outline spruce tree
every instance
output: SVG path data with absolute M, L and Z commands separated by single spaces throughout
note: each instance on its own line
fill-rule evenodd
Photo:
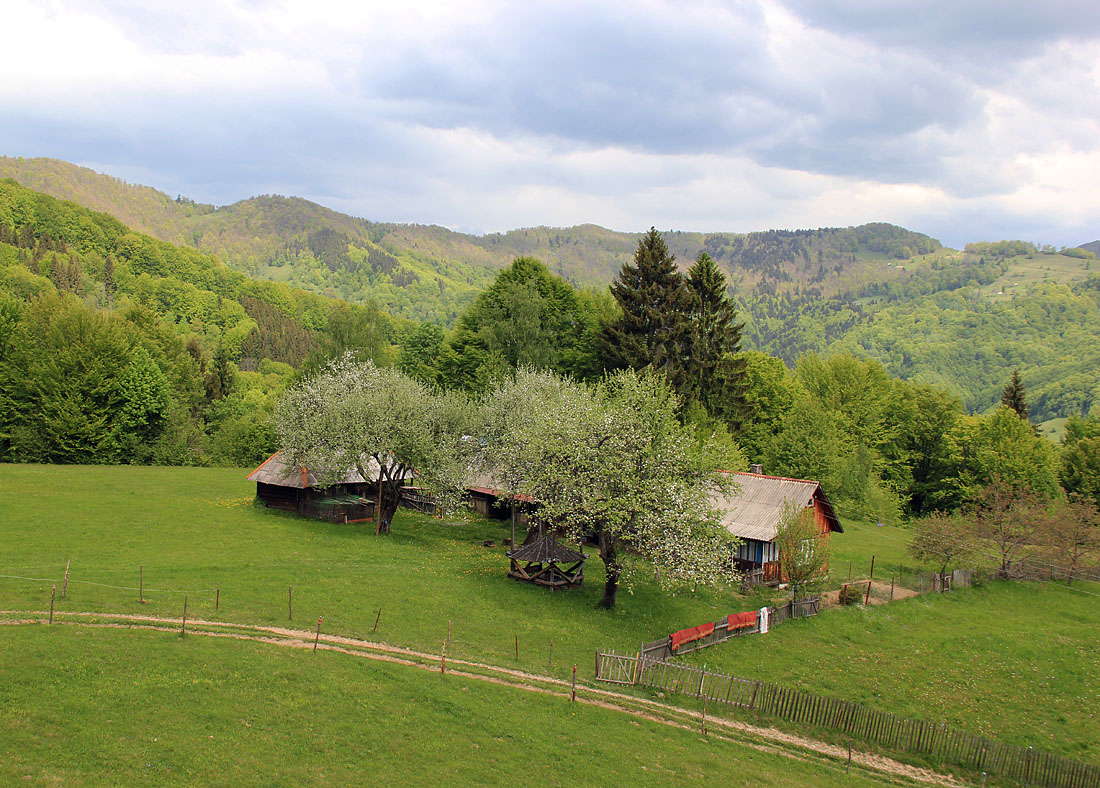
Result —
M 675 389 L 680 390 L 684 381 L 684 361 L 688 343 L 690 297 L 682 276 L 660 233 L 651 227 L 650 231 L 641 239 L 632 264 L 625 264 L 610 289 L 622 311 L 621 318 L 603 328 L 600 343 L 604 364 L 607 369 L 631 368 L 637 370 L 648 367 L 664 373 Z
M 739 423 L 742 409 L 745 363 L 740 353 L 742 323 L 738 323 L 736 307 L 726 292 L 727 280 L 716 262 L 703 250 L 688 272 L 686 283 L 690 298 L 688 321 L 690 327 L 688 353 L 685 363 L 683 395 L 702 404 L 711 415 L 724 419 L 735 426 Z
M 1019 417 L 1025 421 L 1029 421 L 1030 417 L 1029 407 L 1026 401 L 1024 386 L 1019 375 L 1019 368 L 1013 370 L 1011 380 L 1004 388 L 1001 401 L 1003 405 L 1008 407 L 1015 411 Z

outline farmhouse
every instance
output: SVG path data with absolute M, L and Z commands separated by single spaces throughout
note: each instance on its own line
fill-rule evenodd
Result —
M 779 558 L 775 541 L 778 526 L 786 506 L 812 507 L 818 530 L 818 539 L 827 544 L 831 532 L 844 532 L 832 506 L 818 482 L 814 481 L 771 476 L 759 472 L 751 473 L 740 472 L 733 474 L 741 491 L 733 495 L 717 497 L 716 503 L 721 513 L 723 523 L 730 533 L 742 540 L 737 556 L 740 570 L 747 575 L 758 573 L 762 582 L 777 583 L 781 581 Z
M 246 478 L 257 483 L 257 497 L 269 507 L 295 512 L 304 517 L 344 523 L 373 521 L 378 487 L 379 468 L 376 460 L 368 460 L 366 467 L 368 479 L 364 481 L 356 469 L 349 469 L 342 481 L 327 488 L 320 488 L 313 473 L 306 467 L 289 465 L 280 450 L 271 456 Z

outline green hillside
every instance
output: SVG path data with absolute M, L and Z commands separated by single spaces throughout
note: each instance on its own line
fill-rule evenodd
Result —
M 559 594 L 509 580 L 502 548 L 481 546 L 508 534 L 505 522 L 452 518 L 444 521 L 402 511 L 390 537 L 375 537 L 371 528 L 307 520 L 254 506 L 246 469 L 145 468 L 0 465 L 0 508 L 5 514 L 5 537 L 0 544 L 0 610 L 48 611 L 52 584 L 71 559 L 67 596 L 55 600 L 56 613 L 71 623 L 77 611 L 180 618 L 185 594 L 191 619 L 308 629 L 323 615 L 324 631 L 437 654 L 451 626 L 449 656 L 569 681 L 575 663 L 581 683 L 591 683 L 593 649 L 604 647 L 629 653 L 643 640 L 765 603 L 727 589 L 669 594 L 641 570 L 630 594 L 611 612 L 597 607 L 603 578 L 599 561 L 589 561 L 583 587 Z M 965 730 L 1094 762 L 1100 755 L 1098 657 L 1092 638 L 1100 617 L 1096 586 L 998 582 L 950 594 L 930 594 L 869 609 L 828 610 L 817 618 L 784 623 L 766 636 L 748 637 L 693 654 L 686 660 L 746 677 L 766 679 L 922 719 L 944 720 Z M 59 628 L 49 635 L 0 627 L 0 677 L 0 721 L 30 746 L 55 731 L 127 760 L 136 756 L 127 736 L 165 737 L 157 758 L 181 768 L 202 769 L 190 747 L 210 735 L 247 748 L 251 758 L 281 758 L 232 723 L 242 717 L 281 744 L 306 718 L 297 710 L 306 704 L 322 730 L 344 710 L 375 708 L 366 696 L 401 697 L 415 704 L 410 719 L 456 688 L 426 695 L 416 688 L 439 674 L 408 676 L 322 654 L 311 663 L 261 650 L 257 653 L 169 636 L 172 644 L 135 632 L 138 641 Z M 128 663 L 165 708 L 181 707 L 158 722 L 143 710 L 127 721 L 105 713 L 116 735 L 102 739 L 85 730 L 87 694 L 99 681 L 130 699 Z M 846 559 L 879 553 L 878 578 L 891 571 L 907 531 L 864 525 L 836 535 L 835 572 L 846 572 Z M 442 699 L 435 730 L 448 739 L 470 718 Z M 271 718 L 246 716 L 236 707 L 273 690 L 296 702 L 264 701 Z M 52 652 L 73 669 L 56 673 L 35 659 L 15 659 L 21 648 L 43 657 Z M 533 708 L 533 720 L 557 731 L 552 709 Z M 470 710 L 495 701 L 471 687 Z M 357 723 L 333 734 L 358 746 Z M 22 765 L 45 770 L 49 762 L 26 757 Z M 32 704 L 45 691 L 58 705 Z M 338 701 L 335 687 L 358 702 Z M 893 559 L 882 547 L 897 541 Z
M 631 258 L 642 233 L 622 233 L 591 225 L 563 228 L 536 227 L 478 236 L 459 233 L 436 226 L 379 223 L 347 216 L 299 198 L 267 195 L 217 207 L 167 195 L 58 160 L 0 157 L 0 177 L 11 177 L 30 188 L 112 214 L 135 229 L 175 244 L 187 244 L 221 258 L 231 267 L 261 279 L 285 282 L 314 292 L 360 302 L 374 297 L 386 310 L 414 319 L 452 325 L 464 306 L 516 257 L 533 256 L 543 261 L 551 271 L 579 285 L 606 285 Z M 916 261 L 940 248 L 937 240 L 884 223 L 852 228 L 738 233 L 666 233 L 669 248 L 685 268 L 704 249 L 725 267 L 737 290 L 783 292 L 797 286 L 813 286 L 822 294 L 842 293 L 869 282 L 903 281 L 913 274 L 888 264 L 898 260 Z
M 9 179 L 0 181 L 0 461 L 105 462 L 188 464 L 213 461 L 244 463 L 270 452 L 274 439 L 266 422 L 276 396 L 302 365 L 351 346 L 383 363 L 397 355 L 393 345 L 406 325 L 371 306 L 351 305 L 279 283 L 255 280 L 231 269 L 214 256 L 133 232 L 113 217 L 24 188 Z
M 1090 412 L 1100 401 L 1100 315 L 1097 311 L 1097 262 L 1086 249 L 1056 251 L 1019 241 L 969 243 L 964 251 L 947 249 L 930 237 L 884 223 L 856 227 L 746 233 L 664 233 L 669 249 L 685 267 L 704 249 L 723 267 L 745 323 L 743 346 L 773 354 L 792 366 L 806 353 L 830 354 L 840 351 L 881 362 L 892 376 L 938 384 L 956 393 L 970 412 L 985 412 L 998 401 L 1001 387 L 1017 367 L 1027 387 L 1036 423 Z M 606 286 L 632 256 L 640 236 L 588 225 L 566 228 L 535 227 L 475 237 L 434 226 L 377 223 L 351 217 L 298 198 L 262 196 L 221 207 L 197 204 L 53 159 L 0 158 L 0 172 L 30 187 L 110 213 L 137 230 L 172 243 L 190 245 L 224 262 L 224 269 L 295 289 L 372 306 L 394 315 L 450 327 L 501 269 L 520 256 L 536 256 L 554 273 L 578 285 Z M 311 332 L 324 322 L 281 307 L 282 314 Z M 274 304 L 272 297 L 252 294 L 265 285 L 249 283 L 250 296 Z M 298 330 L 289 325 L 272 333 L 288 337 Z M 249 309 L 252 320 L 263 309 Z

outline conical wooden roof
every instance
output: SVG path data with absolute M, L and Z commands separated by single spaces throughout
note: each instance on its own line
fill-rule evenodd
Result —
M 508 552 L 508 557 L 518 561 L 523 561 L 533 563 L 575 563 L 587 559 L 586 555 L 559 544 L 552 534 L 544 534 L 531 542 Z

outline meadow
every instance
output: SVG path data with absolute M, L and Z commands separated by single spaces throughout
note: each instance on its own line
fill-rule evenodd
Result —
M 310 629 L 324 615 L 324 632 L 364 637 L 437 654 L 450 626 L 449 655 L 565 678 L 577 663 L 582 681 L 591 681 L 594 650 L 606 646 L 626 652 L 667 632 L 765 604 L 769 592 L 743 597 L 733 589 L 671 593 L 658 588 L 645 564 L 637 565 L 632 592 L 621 591 L 619 607 L 609 612 L 596 607 L 602 588 L 602 564 L 592 556 L 583 588 L 554 593 L 510 581 L 502 546 L 508 524 L 474 518 L 442 520 L 401 511 L 390 537 L 376 537 L 370 525 L 341 525 L 305 520 L 255 506 L 245 471 L 224 469 L 0 465 L 0 507 L 3 536 L 0 548 L 0 609 L 46 611 L 54 582 L 71 559 L 70 580 L 64 600 L 58 583 L 57 610 L 137 613 L 180 618 L 185 595 L 190 617 Z M 1100 759 L 1100 656 L 1093 645 L 1100 620 L 1100 587 L 992 583 L 943 595 L 930 594 L 880 607 L 831 610 L 816 618 L 785 623 L 766 636 L 743 637 L 685 658 L 710 668 L 838 697 L 1095 762 Z M 833 536 L 833 575 L 865 576 L 873 553 L 876 579 L 905 567 L 905 530 L 844 519 L 846 533 Z M 12 652 L 28 629 L 5 630 L 5 672 L 38 663 Z M 131 649 L 124 638 L 88 636 L 88 649 Z M 231 665 L 253 660 L 248 645 L 240 653 L 218 658 Z M 145 604 L 138 601 L 139 566 L 143 567 Z M 271 655 L 271 661 L 290 660 L 286 671 L 297 671 L 292 656 Z M 118 664 L 142 662 L 134 652 Z M 293 586 L 293 622 L 287 603 Z
M 232 640 L 126 630 L 88 630 L 58 624 L 0 628 L 0 785 L 129 786 L 274 786 L 423 785 L 666 786 L 671 780 L 693 785 L 716 779 L 729 786 L 867 786 L 884 784 L 857 769 L 847 776 L 842 763 L 781 757 L 727 740 L 566 699 L 403 666 L 359 660 L 345 654 L 294 650 Z

